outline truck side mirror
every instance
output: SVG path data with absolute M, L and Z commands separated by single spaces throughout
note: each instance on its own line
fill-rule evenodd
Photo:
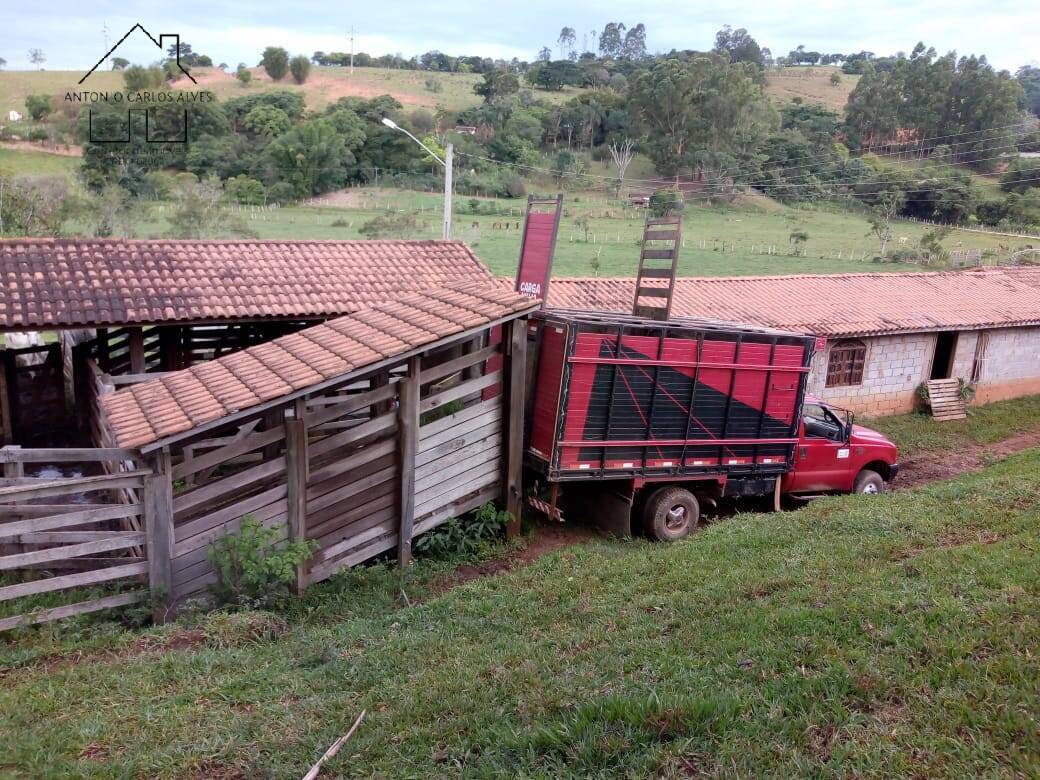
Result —
M 854 421 L 854 415 L 851 411 L 846 411 L 845 441 L 849 441 L 851 438 L 853 429 Z

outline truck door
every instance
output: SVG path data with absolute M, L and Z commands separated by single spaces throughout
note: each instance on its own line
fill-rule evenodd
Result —
M 834 413 L 821 404 L 806 402 L 803 407 L 799 441 L 796 446 L 794 471 L 787 476 L 785 492 L 819 492 L 847 489 L 850 448 L 845 435 L 845 426 Z

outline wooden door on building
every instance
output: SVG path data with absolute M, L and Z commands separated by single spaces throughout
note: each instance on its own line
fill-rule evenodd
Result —
M 6 397 L 5 411 L 10 417 L 4 421 L 5 434 L 11 441 L 20 444 L 37 444 L 52 443 L 66 436 L 70 423 L 67 412 L 62 354 L 60 344 L 55 343 L 31 347 L 5 350 L 3 354 L 3 374 Z

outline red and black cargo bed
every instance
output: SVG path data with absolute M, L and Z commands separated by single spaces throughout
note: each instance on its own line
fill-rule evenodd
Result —
M 547 309 L 540 312 L 532 326 L 538 333 L 537 365 L 527 449 L 527 462 L 552 481 L 645 476 L 719 474 L 767 477 L 786 473 L 793 458 L 801 407 L 815 340 L 810 336 L 708 320 L 677 319 L 661 322 L 611 313 Z

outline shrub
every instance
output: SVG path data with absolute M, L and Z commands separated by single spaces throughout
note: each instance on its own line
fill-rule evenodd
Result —
M 259 607 L 275 605 L 285 600 L 291 593 L 291 586 L 295 579 L 296 567 L 308 559 L 317 545 L 312 541 L 290 542 L 280 547 L 274 547 L 279 531 L 263 527 L 253 516 L 246 515 L 242 520 L 240 529 L 217 540 L 209 547 L 208 558 L 217 571 L 218 579 L 210 590 L 219 603 L 239 607 Z
M 282 80 L 288 71 L 289 61 L 288 53 L 284 48 L 271 46 L 265 49 L 262 57 L 261 64 L 272 80 L 277 81 Z
M 227 180 L 224 188 L 226 196 L 236 203 L 246 205 L 263 205 L 265 198 L 264 184 L 257 180 L 242 174 Z
M 372 239 L 383 238 L 403 237 L 414 232 L 418 226 L 416 218 L 410 214 L 392 214 L 378 216 L 364 223 L 358 231 L 361 236 Z
M 138 92 L 152 88 L 159 88 L 165 80 L 165 73 L 161 68 L 155 67 L 146 68 L 138 65 L 133 65 L 122 72 L 126 91 L 131 92 Z
M 296 190 L 289 182 L 283 181 L 279 181 L 272 185 L 268 189 L 268 199 L 273 202 L 281 204 L 287 203 L 296 200 Z
M 432 78 L 427 78 L 425 81 L 425 90 L 435 93 L 439 93 L 443 91 L 443 87 L 440 81 L 436 79 Z
M 39 121 L 45 118 L 51 111 L 50 95 L 28 95 L 25 100 L 25 107 L 30 118 L 35 121 Z
M 419 553 L 442 557 L 473 554 L 486 544 L 501 535 L 511 516 L 508 512 L 498 510 L 494 503 L 486 503 L 468 519 L 453 518 L 440 526 L 422 535 L 415 540 L 414 549 Z
M 248 85 L 252 78 L 252 72 L 240 64 L 236 72 L 236 77 L 243 87 L 248 86 Z
M 49 136 L 47 129 L 44 127 L 32 127 L 27 134 L 28 140 L 39 142 L 48 140 Z
M 289 68 L 294 81 L 298 84 L 303 84 L 307 79 L 309 75 L 311 66 L 309 59 L 301 54 L 291 59 L 289 64 Z
M 649 199 L 649 208 L 654 217 L 661 217 L 682 213 L 684 209 L 684 201 L 682 193 L 675 189 L 667 189 L 654 192 Z

